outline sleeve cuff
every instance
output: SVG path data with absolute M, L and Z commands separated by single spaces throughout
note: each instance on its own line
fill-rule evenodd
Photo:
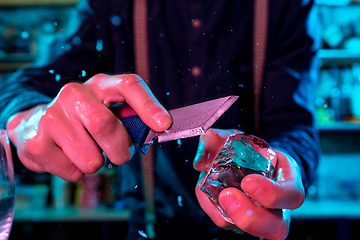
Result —
M 37 92 L 28 92 L 25 94 L 21 94 L 23 95 L 18 96 L 9 102 L 6 107 L 2 112 L 0 116 L 0 128 L 4 128 L 5 130 L 7 120 L 13 115 L 18 112 L 21 111 L 25 110 L 37 105 L 51 102 L 51 98 L 47 96 Z

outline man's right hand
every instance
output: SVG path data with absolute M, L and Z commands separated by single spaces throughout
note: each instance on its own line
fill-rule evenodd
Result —
M 6 127 L 11 141 L 17 148 L 18 155 L 23 164 L 31 170 L 38 172 L 49 172 L 67 181 L 79 181 L 84 174 L 92 174 L 98 171 L 104 164 L 103 151 L 113 164 L 123 164 L 131 158 L 134 152 L 134 147 L 124 126 L 108 107 L 112 103 L 127 103 L 143 121 L 147 125 L 154 130 L 160 132 L 164 131 L 172 125 L 172 119 L 170 115 L 154 96 L 141 78 L 135 74 L 110 76 L 103 74 L 97 74 L 83 84 L 71 83 L 64 86 L 53 101 L 46 105 L 40 105 L 16 114 L 9 119 Z

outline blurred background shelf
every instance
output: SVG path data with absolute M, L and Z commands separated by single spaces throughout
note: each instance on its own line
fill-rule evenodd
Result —
M 359 0 L 315 0 L 315 3 L 322 6 L 330 6 L 334 7 L 335 6 L 337 7 L 342 6 L 346 6 L 356 4 L 360 3 L 359 2 Z
M 131 211 L 128 209 L 113 210 L 115 209 L 94 209 L 88 210 L 75 207 L 67 207 L 62 209 L 48 208 L 40 210 L 31 210 L 31 209 L 15 211 L 14 222 L 84 222 L 105 221 L 103 222 L 116 221 L 120 222 L 124 221 L 128 221 L 131 215 Z M 292 211 L 292 218 L 297 220 L 312 219 L 334 219 L 339 218 L 360 219 L 360 200 L 334 200 L 328 199 L 326 200 L 306 200 L 304 204 L 298 209 Z
M 33 54 L 4 54 L 0 55 L 0 63 L 15 62 L 29 62 L 29 63 L 33 61 L 35 57 L 35 55 Z
M 77 0 L 1 0 L 0 3 L 0 7 L 9 7 L 28 6 L 54 6 L 69 5 L 73 5 L 77 3 L 79 1 Z
M 289 239 L 328 239 L 352 239 L 360 234 L 360 178 L 358 172 L 360 164 L 360 121 L 343 121 L 349 119 L 360 119 L 360 7 L 359 0 L 317 0 L 321 4 L 318 9 L 323 25 L 323 48 L 316 55 L 322 61 L 316 98 L 316 106 L 321 148 L 323 153 L 314 183 L 309 189 L 308 196 L 304 204 L 292 213 L 291 235 Z M 119 235 L 124 234 L 127 222 L 131 215 L 130 210 L 102 207 L 115 199 L 102 201 L 97 208 L 86 210 L 80 207 L 84 181 L 70 186 L 61 183 L 57 185 L 47 174 L 28 175 L 17 176 L 18 184 L 32 184 L 39 190 L 39 185 L 48 186 L 41 197 L 37 191 L 27 195 L 27 191 L 21 193 L 18 186 L 17 203 L 23 203 L 15 212 L 14 225 L 10 240 L 21 239 L 53 240 L 66 239 L 125 239 Z M 0 81 L 4 81 L 18 68 L 30 64 L 37 54 L 41 55 L 46 51 L 46 47 L 57 34 L 66 31 L 73 7 L 79 0 L 0 0 Z M 113 175 L 111 180 L 106 180 L 109 172 L 101 174 L 101 180 L 108 184 L 107 188 L 116 197 L 118 186 Z M 38 203 L 42 198 L 42 204 Z M 70 195 L 72 200 L 68 201 Z
M 3 54 L 1 55 L 0 56 L 0 71 L 14 71 L 19 68 L 30 64 L 34 59 L 35 57 L 35 55 L 31 54 L 23 54 L 19 55 L 13 54 Z
M 33 209 L 19 210 L 15 211 L 14 222 L 87 222 L 102 221 L 106 222 L 113 221 L 117 221 L 119 222 L 126 221 L 130 218 L 131 214 L 130 209 L 111 209 L 107 208 L 101 209 L 102 208 L 95 209 L 91 209 L 87 210 L 76 207 L 67 207 L 59 209 L 49 207 L 37 210 Z
M 322 66 L 326 66 L 330 64 L 334 64 L 335 63 L 339 65 L 350 65 L 356 62 L 360 61 L 360 48 L 359 51 L 355 51 L 347 49 L 322 49 L 317 52 L 317 57 L 322 60 Z
M 304 204 L 298 209 L 292 211 L 292 218 L 295 219 L 344 219 L 342 218 L 351 219 L 360 219 L 360 200 L 332 200 L 306 200 Z
M 324 152 L 321 156 L 318 169 L 314 183 L 309 187 L 307 197 L 304 203 L 299 209 L 293 210 L 292 215 L 293 219 L 353 219 L 360 220 L 360 179 L 358 173 L 358 164 L 360 160 L 360 151 L 358 148 L 357 152 L 350 153 L 346 152 L 342 153 L 338 150 L 334 153 Z M 333 148 L 333 146 L 328 147 Z
M 355 122 L 335 121 L 330 121 L 328 122 L 318 122 L 317 124 L 320 134 L 323 133 L 360 133 L 360 122 Z
M 42 210 L 35 210 L 31 211 L 27 209 L 23 211 L 15 211 L 14 222 L 9 240 L 66 240 L 87 240 L 91 239 L 112 240 L 118 240 L 125 239 L 127 226 L 127 221 L 131 215 L 127 209 L 113 210 L 115 209 L 97 209 L 87 210 L 74 207 L 67 207 L 59 209 L 51 208 L 46 208 Z

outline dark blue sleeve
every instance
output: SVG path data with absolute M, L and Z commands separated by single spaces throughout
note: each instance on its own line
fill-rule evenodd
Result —
M 63 85 L 71 81 L 83 82 L 96 73 L 103 72 L 103 73 L 111 71 L 112 43 L 107 27 L 110 25 L 104 22 L 109 19 L 108 16 L 106 2 L 88 1 L 84 0 L 79 2 L 76 6 L 69 22 L 68 31 L 55 36 L 53 42 L 49 45 L 47 50 L 37 57 L 35 61 L 27 68 L 19 70 L 0 86 L 0 128 L 4 128 L 7 120 L 10 116 L 20 111 L 42 103 L 49 103 L 57 94 Z
M 280 8 L 276 3 L 270 6 L 270 17 L 267 62 L 260 106 L 260 116 L 261 136 L 275 149 L 291 155 L 298 163 L 302 172 L 302 177 L 305 188 L 309 186 L 313 180 L 320 152 L 318 133 L 315 127 L 314 110 L 314 102 L 317 83 L 319 63 L 315 56 L 316 52 L 321 46 L 321 29 L 317 11 L 312 1 L 284 1 Z M 272 13 L 279 17 L 271 18 Z

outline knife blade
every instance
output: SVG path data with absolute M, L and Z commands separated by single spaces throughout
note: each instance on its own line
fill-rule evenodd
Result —
M 179 108 L 171 110 L 169 112 L 173 119 L 173 124 L 166 132 L 156 132 L 149 128 L 138 116 L 134 116 L 120 119 L 120 120 L 128 132 L 133 142 L 137 146 L 141 153 L 146 154 L 150 146 L 157 138 L 158 143 L 201 135 L 207 131 L 230 107 L 239 97 L 231 94 L 230 96 L 224 97 Z

